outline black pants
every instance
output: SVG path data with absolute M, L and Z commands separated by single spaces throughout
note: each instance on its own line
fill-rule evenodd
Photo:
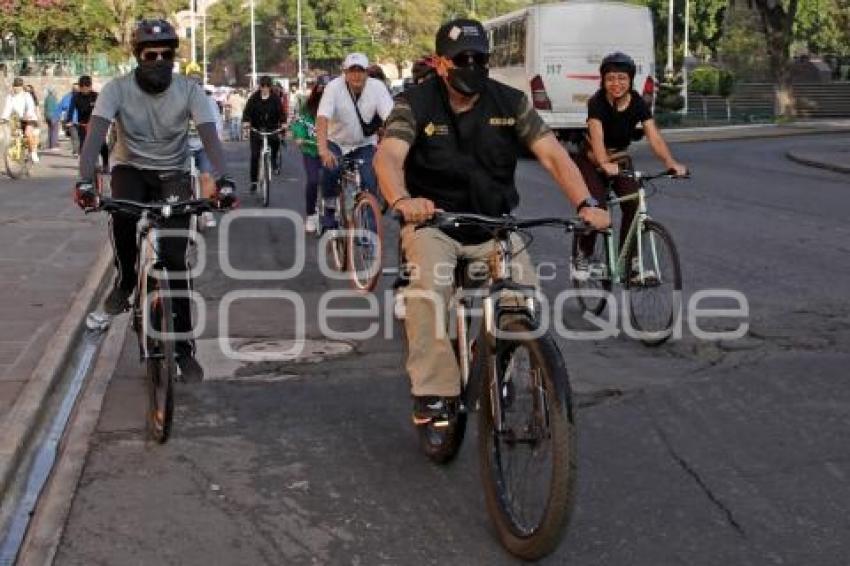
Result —
M 250 168 L 250 179 L 252 183 L 256 183 L 258 179 L 259 161 L 263 143 L 262 136 L 252 131 L 250 138 L 251 159 Z M 278 162 L 278 154 L 280 147 L 280 137 L 276 133 L 275 135 L 267 136 L 271 153 L 271 161 L 273 168 Z
M 189 174 L 182 171 L 158 171 L 142 170 L 118 164 L 112 171 L 111 186 L 113 198 L 144 202 L 161 201 L 171 196 L 177 196 L 181 201 L 192 198 Z M 135 288 L 137 276 L 136 271 L 137 250 L 136 243 L 136 229 L 138 217 L 115 212 L 110 219 L 117 274 L 116 285 L 129 292 Z M 184 237 L 168 237 L 161 240 L 160 254 L 166 269 L 171 273 L 187 272 L 186 255 L 188 239 Z M 182 333 L 192 331 L 191 304 L 189 297 L 174 297 L 172 301 L 175 317 L 175 332 Z M 162 228 L 188 231 L 190 220 L 189 216 L 176 216 L 163 222 Z M 169 281 L 171 290 L 184 291 L 191 289 L 191 281 L 187 278 L 170 277 Z
M 103 143 L 100 150 L 100 153 L 102 161 L 103 173 L 109 173 L 109 150 L 107 144 Z M 77 125 L 76 127 L 78 138 L 78 147 L 80 152 L 84 144 L 87 133 L 87 124 L 85 125 Z
M 598 170 L 583 152 L 578 154 L 571 154 L 582 175 L 591 195 L 598 200 L 603 208 L 607 208 L 604 204 L 607 197 L 608 182 L 604 174 Z M 638 206 L 637 199 L 621 203 L 622 219 L 619 235 L 620 250 L 636 214 Z M 631 179 L 616 177 L 613 182 L 613 189 L 618 198 L 636 193 L 639 188 L 638 183 Z M 593 232 L 581 238 L 581 249 L 588 256 L 592 255 L 595 244 L 597 234 Z

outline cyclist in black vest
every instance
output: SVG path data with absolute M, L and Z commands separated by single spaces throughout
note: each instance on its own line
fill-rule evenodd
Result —
M 453 287 L 449 276 L 458 258 L 486 259 L 495 247 L 488 233 L 466 229 L 443 231 L 430 227 L 414 230 L 412 225 L 429 219 L 437 209 L 497 216 L 512 211 L 520 200 L 513 180 L 518 156 L 524 146 L 531 150 L 556 181 L 565 195 L 579 210 L 580 217 L 599 229 L 611 224 L 607 211 L 587 205 L 590 195 L 575 165 L 522 92 L 488 78 L 489 42 L 480 21 L 460 19 L 443 24 L 436 34 L 436 77 L 398 94 L 374 163 L 380 188 L 388 203 L 408 222 L 402 232 L 402 247 L 414 273 L 407 291 L 405 325 L 408 343 L 407 369 L 410 376 L 414 401 L 414 424 L 423 425 L 451 418 L 459 393 L 459 372 L 449 339 L 437 327 L 437 320 L 446 318 L 435 309 L 446 307 Z M 536 276 L 526 251 L 516 254 L 513 272 L 518 283 L 536 286 Z M 444 300 L 443 306 L 428 297 L 435 294 Z M 518 242 L 514 249 L 526 247 Z

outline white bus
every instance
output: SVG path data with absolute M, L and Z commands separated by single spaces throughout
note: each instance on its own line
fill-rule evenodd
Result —
M 600 86 L 599 65 L 604 55 L 616 51 L 626 52 L 636 61 L 637 71 L 634 86 L 637 91 L 649 97 L 653 96 L 655 68 L 653 26 L 649 8 L 618 2 L 607 2 L 599 0 L 573 0 L 557 3 L 532 6 L 483 22 L 491 41 L 490 76 L 495 79 L 525 92 L 548 125 L 563 139 L 574 139 L 586 129 L 586 102 Z

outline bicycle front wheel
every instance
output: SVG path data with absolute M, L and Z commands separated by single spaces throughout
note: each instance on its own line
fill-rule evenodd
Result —
M 261 173 L 261 194 L 263 207 L 268 207 L 270 198 L 271 168 L 271 158 L 269 154 L 266 154 L 263 159 L 263 169 Z
M 383 229 L 382 225 L 380 207 L 375 196 L 367 192 L 361 192 L 358 197 L 352 215 L 352 221 L 347 234 L 348 248 L 347 252 L 350 275 L 355 288 L 362 291 L 370 291 L 374 289 L 381 274 Z
M 13 143 L 7 149 L 5 153 L 5 168 L 9 177 L 13 179 L 19 179 L 26 175 L 27 171 L 27 166 L 25 150 L 21 145 Z
M 494 373 L 483 389 L 479 423 L 479 458 L 487 508 L 502 543 L 509 552 L 525 560 L 537 560 L 553 551 L 562 538 L 571 514 L 576 471 L 575 436 L 568 377 L 562 357 L 551 335 L 533 337 L 534 325 L 526 316 L 509 321 L 500 327 L 517 338 L 497 340 Z
M 627 267 L 631 267 L 626 284 L 630 317 L 633 328 L 640 332 L 639 339 L 648 346 L 660 345 L 672 336 L 674 326 L 681 311 L 681 300 L 682 278 L 678 254 L 671 235 L 658 221 L 646 220 L 640 235 L 640 245 L 635 241 Z
M 147 421 L 149 433 L 152 439 L 159 443 L 165 443 L 169 437 L 173 420 L 174 400 L 173 384 L 176 373 L 176 365 L 173 335 L 173 315 L 171 299 L 168 295 L 168 280 L 154 278 L 149 276 L 147 280 L 147 290 L 140 299 L 148 304 L 141 307 L 147 311 L 143 319 L 144 338 L 147 350 L 146 364 L 148 399 L 148 410 Z

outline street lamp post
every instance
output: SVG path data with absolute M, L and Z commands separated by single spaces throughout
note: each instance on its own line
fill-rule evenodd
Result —
M 207 0 L 201 0 L 202 2 L 203 37 L 202 38 L 202 63 L 203 83 L 207 84 L 208 80 L 207 67 Z
M 191 62 L 196 62 L 196 0 L 190 0 L 190 20 L 191 34 L 190 51 L 191 49 L 190 58 Z
M 674 0 L 668 0 L 668 38 L 667 61 L 665 69 L 667 74 L 672 74 L 674 70 L 673 61 L 673 49 L 674 15 Z
M 299 92 L 304 92 L 304 77 L 303 62 L 302 39 L 302 26 L 301 19 L 302 15 L 301 10 L 301 0 L 297 0 L 297 40 L 298 62 L 298 88 Z
M 254 0 L 250 0 L 250 9 L 251 31 L 251 58 L 252 70 L 251 87 L 252 89 L 256 88 L 257 80 L 256 55 L 255 19 L 255 5 Z
M 682 69 L 683 77 L 683 91 L 684 99 L 683 114 L 687 117 L 688 109 L 688 67 L 690 63 L 689 42 L 689 6 L 690 0 L 685 0 L 684 44 Z

